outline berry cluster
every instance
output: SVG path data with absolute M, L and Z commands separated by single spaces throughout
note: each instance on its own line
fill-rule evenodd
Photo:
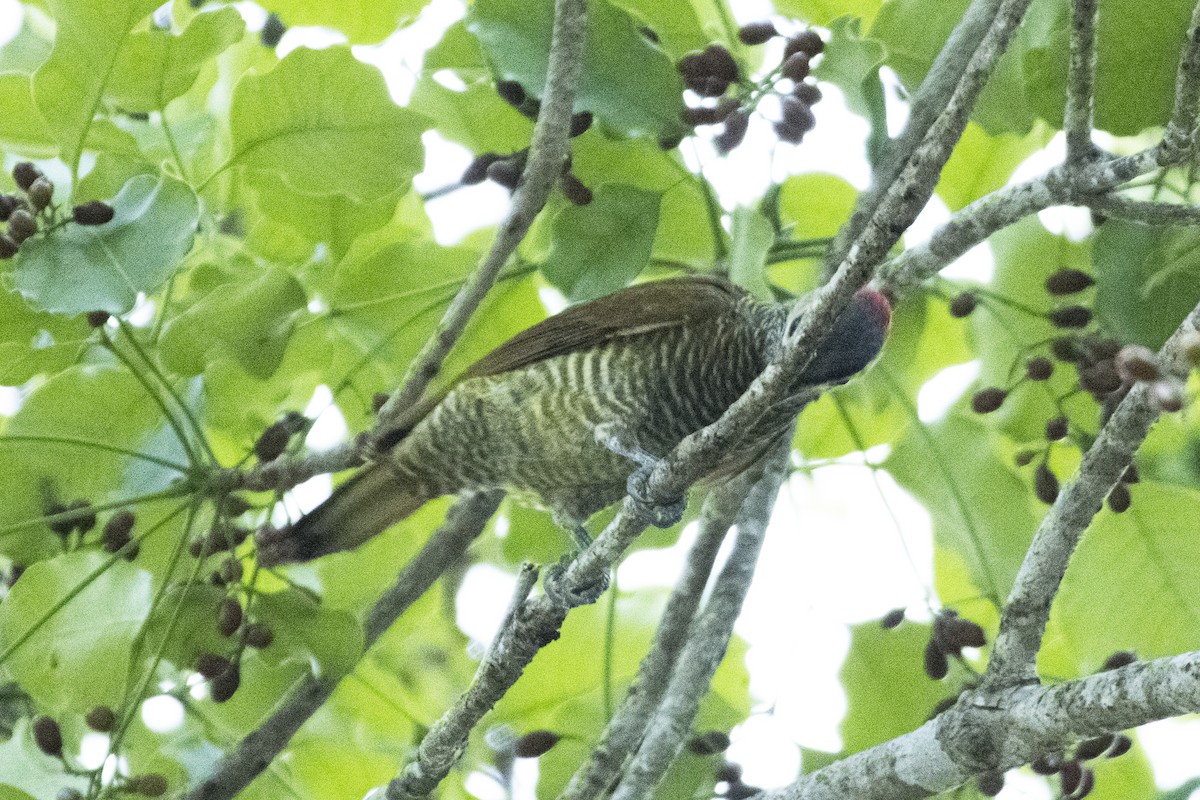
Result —
M 1137 382 L 1150 383 L 1152 397 L 1162 411 L 1170 412 L 1182 410 L 1185 400 L 1183 383 L 1162 369 L 1154 352 L 1144 346 L 1124 344 L 1091 328 L 1093 321 L 1092 309 L 1081 303 L 1060 305 L 1045 313 L 1045 318 L 1062 332 L 1045 342 L 1046 352 L 1026 357 L 1020 376 L 1009 387 L 989 386 L 976 391 L 971 398 L 971 408 L 978 414 L 988 414 L 1000 409 L 1010 394 L 1022 384 L 1044 382 L 1051 378 L 1058 364 L 1068 365 L 1076 370 L 1078 391 L 1089 393 L 1101 407 L 1102 423 Z M 1015 459 L 1017 466 L 1023 467 L 1037 461 L 1033 480 L 1035 495 L 1044 503 L 1051 504 L 1058 498 L 1060 484 L 1048 463 L 1051 443 L 1067 439 L 1072 427 L 1060 408 L 1065 396 L 1058 398 L 1059 414 L 1045 421 L 1045 447 L 1018 451 Z M 1062 268 L 1050 275 L 1045 282 L 1045 290 L 1052 299 L 1076 295 L 1094 286 L 1094 279 L 1086 273 L 1072 268 Z M 1130 504 L 1129 484 L 1137 482 L 1136 468 L 1131 468 L 1108 496 L 1110 510 L 1120 513 L 1128 509 Z M 949 310 L 952 317 L 963 318 L 973 313 L 981 298 L 976 292 L 965 291 L 950 298 Z M 1200 334 L 1186 344 L 1184 350 L 1193 365 L 1200 365 Z
M 742 765 L 724 758 L 714 771 L 714 779 L 717 784 L 724 784 L 723 788 L 718 789 L 715 796 L 731 800 L 745 800 L 761 793 L 761 788 L 747 784 L 742 780 L 743 770 Z M 730 738 L 725 732 L 718 730 L 710 730 L 693 735 L 686 743 L 686 749 L 694 755 L 706 757 L 719 755 L 727 751 L 731 743 Z
M 782 141 L 798 144 L 816 123 L 811 107 L 822 98 L 816 85 L 806 81 L 810 72 L 811 61 L 824 51 L 824 42 L 815 31 L 805 30 L 788 39 L 784 48 L 782 61 L 759 83 L 743 80 L 738 63 L 724 46 L 714 43 L 704 49 L 684 56 L 677 65 L 686 87 L 703 100 L 701 105 L 684 107 L 683 122 L 689 126 L 721 124 L 723 128 L 713 140 L 717 150 L 725 155 L 742 143 L 748 129 L 750 117 L 762 98 L 774 93 L 779 99 L 780 117 L 772 123 L 777 136 Z M 759 45 L 781 35 L 772 21 L 749 23 L 738 30 L 739 39 L 746 45 Z
M 205 559 L 224 553 L 220 561 L 210 573 L 210 581 L 214 586 L 225 587 L 226 596 L 215 608 L 215 625 L 221 636 L 232 639 L 236 637 L 228 654 L 202 652 L 191 667 L 209 682 L 210 699 L 219 703 L 230 699 L 240 686 L 240 662 L 245 648 L 264 649 L 273 645 L 275 634 L 271 627 L 260 620 L 251 620 L 239 595 L 249 592 L 242 584 L 244 570 L 242 560 L 235 551 L 249 536 L 250 532 L 234 521 L 252 507 L 239 495 L 229 494 L 218 505 L 217 518 L 207 533 L 191 542 L 189 552 L 194 558 Z
M 77 772 L 67 760 L 60 724 L 54 718 L 44 715 L 34 718 L 32 726 L 32 734 L 35 745 L 46 755 L 61 760 L 69 772 Z M 139 775 L 118 776 L 111 786 L 117 792 L 140 795 L 144 797 L 159 797 L 165 794 L 169 787 L 167 778 L 159 773 L 147 773 Z M 118 717 L 112 709 L 106 706 L 96 706 L 85 715 L 85 723 L 90 729 L 102 733 L 110 733 L 117 727 Z M 84 794 L 73 788 L 67 787 L 60 790 L 57 795 L 57 800 L 83 800 Z
M 479 155 L 470 163 L 460 179 L 460 185 L 474 185 L 490 180 L 512 191 L 516 189 L 524 173 L 529 151 L 525 149 L 506 155 L 493 152 L 486 152 Z M 535 121 L 540 112 L 541 105 L 538 99 L 527 94 L 521 84 L 515 81 L 497 81 L 496 89 L 501 98 L 523 115 Z M 559 182 L 565 198 L 578 205 L 586 205 L 592 201 L 592 192 L 571 172 L 571 160 L 569 156 L 563 167 Z M 592 112 L 583 111 L 575 114 L 571 118 L 569 136 L 574 138 L 589 130 L 594 120 Z
M 949 672 L 949 658 L 961 658 L 963 649 L 983 647 L 986 643 L 986 637 L 983 628 L 975 622 L 959 617 L 957 612 L 946 608 L 935 617 L 931 631 L 931 635 L 924 652 L 924 668 L 928 677 L 934 680 L 942 680 Z
M 0 222 L 6 223 L 5 233 L 0 233 L 0 259 L 9 259 L 16 255 L 22 243 L 42 229 L 52 230 L 65 224 L 69 220 L 60 219 L 58 206 L 53 203 L 54 184 L 32 162 L 19 162 L 12 170 L 12 178 L 21 192 L 17 194 L 0 194 Z M 69 221 L 82 225 L 101 225 L 111 221 L 114 215 L 112 207 L 99 200 L 74 206 Z

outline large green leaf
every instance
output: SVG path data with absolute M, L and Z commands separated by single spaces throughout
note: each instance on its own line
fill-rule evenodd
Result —
M 61 157 L 74 171 L 77 167 L 89 129 L 100 107 L 106 83 L 134 26 L 158 6 L 157 0 L 115 0 L 101 4 L 82 0 L 52 0 L 50 7 L 57 24 L 54 47 L 51 56 L 36 72 L 33 83 L 34 99 L 51 132 L 61 146 Z
M 682 108 L 682 81 L 671 60 L 642 34 L 638 21 L 606 0 L 596 0 L 588 5 L 588 42 L 585 48 L 581 81 L 575 102 L 576 109 L 592 111 L 607 127 L 632 136 L 643 135 L 656 139 L 684 132 L 679 116 Z M 468 14 L 468 27 L 479 39 L 501 78 L 519 81 L 533 95 L 540 96 L 544 87 L 553 16 L 553 0 L 482 0 L 473 4 Z
M 31 239 L 22 245 L 13 275 L 15 287 L 35 306 L 46 311 L 73 315 L 98 310 L 121 315 L 133 308 L 139 293 L 151 293 L 172 275 L 192 246 L 199 215 L 197 198 L 187 185 L 165 176 L 138 175 L 130 179 L 111 203 L 116 215 L 109 223 L 96 226 L 69 224 L 64 229 Z
M 271 268 L 252 280 L 222 285 L 170 322 L 164 331 L 162 350 L 165 365 L 174 372 L 185 375 L 199 375 L 209 363 L 222 358 L 231 358 L 252 375 L 261 379 L 270 376 L 280 363 L 293 327 L 306 306 L 307 299 L 304 290 L 293 275 L 283 270 Z
M 105 90 L 106 96 L 125 111 L 146 112 L 162 109 L 172 100 L 182 95 L 190 89 L 203 67 L 241 37 L 246 27 L 236 9 L 227 6 L 214 12 L 196 15 L 183 33 L 176 35 L 156 27 L 131 35 L 120 53 Z
M 555 215 L 551 230 L 552 246 L 548 257 L 540 268 L 548 280 L 574 301 L 585 301 L 610 293 L 627 285 L 646 265 L 649 259 L 657 225 L 660 196 L 655 193 L 619 184 L 607 184 L 596 189 L 592 203 L 583 206 L 567 205 Z
M 1096 126 L 1117 135 L 1132 135 L 1148 127 L 1163 125 L 1169 118 L 1173 104 L 1176 69 L 1184 46 L 1193 5 L 1189 0 L 1159 0 L 1150 14 L 1139 0 L 1101 0 L 1097 25 L 1095 106 Z M 1055 0 L 1051 3 L 1037 4 L 1031 11 L 1046 15 L 1055 14 L 1055 24 L 1026 58 L 1027 94 L 1036 113 L 1061 128 L 1069 52 L 1070 16 L 1068 0 Z
M 34 742 L 29 721 L 23 719 L 18 721 L 9 740 L 0 744 L 0 800 L 39 800 L 56 796 L 60 790 L 70 787 L 82 791 L 87 789 L 87 780 L 81 776 L 70 776 L 65 773 L 59 760 L 46 755 L 39 750 Z
M 1058 678 L 1075 677 L 1097 671 L 1109 655 L 1118 650 L 1132 650 L 1145 659 L 1171 655 L 1200 648 L 1200 544 L 1195 535 L 1192 514 L 1200 499 L 1200 491 L 1145 482 L 1132 487 L 1132 507 L 1121 515 L 1102 510 L 1087 531 L 1072 560 L 1052 609 L 1045 649 L 1040 659 L 1041 670 Z
M 1117 220 L 1108 220 L 1100 229 L 1095 239 L 1094 250 L 1097 283 L 1096 296 L 1096 313 L 1107 328 L 1122 341 L 1141 344 L 1157 349 L 1175 329 L 1200 300 L 1200 235 L 1194 228 L 1174 227 L 1153 227 Z
M 267 74 L 244 76 L 235 88 L 230 119 L 233 154 L 229 162 L 280 178 L 295 191 L 311 195 L 342 195 L 358 201 L 367 201 L 407 189 L 414 174 L 423 167 L 423 147 L 419 138 L 430 122 L 421 115 L 394 105 L 381 72 L 355 58 L 346 47 L 334 47 L 318 51 L 298 47 Z
M 105 567 L 107 553 L 69 553 L 32 565 L 17 582 L 0 608 L 0 649 L 9 647 L 38 623 L 57 602 L 74 592 L 72 599 L 11 654 L 5 668 L 41 707 L 83 712 L 100 703 L 119 707 L 125 685 L 133 640 L 149 612 L 151 597 L 151 573 L 120 560 Z
M 330 3 L 319 0 L 272 0 L 268 7 L 280 16 L 287 26 L 321 26 L 337 29 L 346 35 L 350 42 L 357 44 L 379 42 L 404 25 L 413 20 L 427 4 L 428 0 L 352 0 L 348 2 Z
M 1024 138 L 1008 132 L 992 136 L 976 123 L 969 122 L 942 173 L 937 188 L 938 194 L 952 211 L 956 211 L 977 199 L 1004 186 L 1017 166 L 1029 156 L 1049 142 L 1052 133 L 1043 126 Z
M 911 425 L 883 465 L 899 483 L 922 502 L 932 518 L 936 545 L 953 551 L 968 565 L 972 582 L 997 603 L 1006 597 L 1029 544 L 1036 522 L 1030 506 L 1030 489 L 1000 460 L 995 436 L 973 418 L 953 414 L 944 421 L 933 425 Z
M 923 670 L 923 652 L 931 634 L 930 625 L 906 623 L 893 630 L 885 630 L 875 621 L 852 627 L 850 650 L 839 674 L 847 696 L 848 711 L 840 727 L 844 754 L 855 753 L 915 729 L 926 721 L 939 701 L 955 693 L 953 689 L 926 676 Z

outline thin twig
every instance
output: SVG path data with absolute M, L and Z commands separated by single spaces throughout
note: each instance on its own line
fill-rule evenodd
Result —
M 689 553 L 685 569 L 670 597 L 651 646 L 621 707 L 607 725 L 599 743 L 591 751 L 586 761 L 579 767 L 561 796 L 561 800 L 590 800 L 601 795 L 622 774 L 625 761 L 638 746 L 667 687 L 679 658 L 721 544 L 744 502 L 753 477 L 747 473 L 715 489 L 709 495 L 702 510 L 698 537 Z
M 1091 138 L 1094 112 L 1094 84 L 1096 64 L 1095 42 L 1098 0 L 1072 0 L 1072 26 L 1066 107 L 1064 113 L 1067 151 L 1066 162 L 1069 171 L 1076 171 L 1094 158 L 1096 150 Z
M 1089 207 L 1109 217 L 1134 221 L 1152 225 L 1200 224 L 1200 207 L 1172 203 L 1134 200 L 1120 195 L 1106 195 L 1087 202 Z
M 501 493 L 467 494 L 450 508 L 441 527 L 435 531 L 420 552 L 408 562 L 391 588 L 376 601 L 364 619 L 365 646 L 368 650 L 378 639 L 465 551 L 467 547 L 481 532 L 499 504 Z M 185 800 L 229 800 L 237 795 L 281 753 L 301 726 L 328 700 L 340 681 L 341 675 L 306 676 L 287 699 L 218 764 L 213 773 L 186 795 Z
M 779 487 L 786 476 L 791 440 L 790 435 L 779 442 L 763 461 L 764 470 L 747 497 L 737 519 L 737 536 L 734 548 L 721 572 L 703 612 L 697 620 L 672 676 L 665 694 L 647 730 L 645 739 L 613 795 L 613 800 L 643 800 L 649 798 L 683 748 L 702 699 L 707 693 L 713 677 L 725 654 L 734 626 L 751 583 Z
M 925 78 L 913 96 L 905 128 L 895 140 L 889 142 L 885 152 L 879 154 L 880 162 L 873 166 L 872 186 L 860 195 L 850 219 L 838 234 L 826 256 L 826 272 L 832 274 L 833 269 L 845 259 L 853 242 L 860 235 L 914 151 L 927 135 L 929 129 L 948 103 L 968 63 L 991 26 L 1000 4 L 1000 0 L 973 0 L 935 60 Z
M 1085 455 L 1075 479 L 1066 486 L 1041 522 L 1016 578 L 1002 616 L 999 634 L 993 648 L 984 680 L 984 687 L 999 687 L 1037 681 L 1036 659 L 1052 602 L 1057 593 L 1069 561 L 1084 531 L 1110 491 L 1131 463 L 1132 458 L 1161 412 L 1153 399 L 1150 385 L 1143 382 L 1135 385 L 1109 418 Z M 1199 305 L 1187 317 L 1161 350 L 1158 360 L 1177 374 L 1186 376 L 1187 370 L 1179 351 L 1182 338 L 1200 326 L 1200 309 Z

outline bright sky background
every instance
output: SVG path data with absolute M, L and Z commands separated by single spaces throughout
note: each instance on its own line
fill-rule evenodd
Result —
M 931 522 L 923 509 L 885 474 L 868 469 L 861 454 L 786 482 L 777 504 L 758 571 L 736 632 L 750 644 L 748 659 L 756 713 L 734 730 L 728 757 L 743 764 L 747 783 L 769 788 L 792 782 L 800 768 L 799 745 L 836 752 L 841 745 L 837 730 L 846 705 L 837 675 L 850 643 L 848 625 L 879 619 L 890 608 L 905 607 L 912 619 L 929 619 L 926 595 L 932 580 Z M 801 146 L 778 145 L 766 122 L 756 117 L 744 144 L 723 160 L 702 136 L 683 147 L 684 156 L 713 182 L 726 209 L 757 199 L 769 182 L 798 172 L 823 171 L 838 175 L 860 189 L 867 185 L 866 122 L 848 113 L 837 87 L 821 84 L 824 98 L 814 109 L 818 124 Z M 465 10 L 461 0 L 433 0 L 417 21 L 377 46 L 353 48 L 358 57 L 381 68 L 398 103 L 406 101 L 420 72 L 422 55 Z M 1139 740 L 1152 759 L 1159 788 L 1169 790 L 1200 773 L 1195 753 L 1200 752 L 1200 725 L 1194 720 L 1169 720 L 1140 728 Z M 439 242 L 450 245 L 475 229 L 497 223 L 506 210 L 509 193 L 489 182 L 426 204 Z M 512 576 L 488 564 L 472 568 L 460 592 L 459 624 L 479 648 L 492 639 L 512 590 Z M 696 531 L 688 529 L 673 549 L 633 553 L 618 570 L 621 590 L 672 585 Z M 414 180 L 419 192 L 455 183 L 474 155 L 428 132 L 426 170 Z M 949 368 L 929 382 L 918 396 L 918 413 L 923 421 L 937 420 L 979 373 L 977 363 Z M 346 427 L 324 389 L 309 406 L 323 411 L 309 439 L 312 446 L 328 446 L 347 437 Z M 1011 771 L 1001 800 L 1047 800 L 1052 796 L 1043 780 Z M 280 56 L 298 46 L 322 47 L 345 41 L 341 35 L 325 29 L 292 28 L 278 46 Z M 144 716 L 156 729 L 169 730 L 182 723 L 181 709 L 173 699 L 163 696 L 146 701 Z M 945 272 L 948 276 L 987 279 L 992 269 L 990 250 L 982 244 Z M 1041 215 L 1048 228 L 1078 236 L 1087 234 L 1087 213 L 1060 208 Z M 936 197 L 906 236 L 907 245 L 919 244 L 949 213 Z M 1032 177 L 1062 158 L 1060 136 L 1019 170 L 1014 179 Z M 17 32 L 21 7 L 13 0 L 0 0 L 0 44 Z M 732 5 L 739 24 L 768 17 L 771 6 L 759 0 L 734 0 Z M 312 507 L 330 492 L 328 475 L 306 483 L 295 499 L 302 508 Z M 518 798 L 531 797 L 537 761 L 518 761 Z M 469 786 L 483 800 L 500 800 L 500 789 L 483 775 L 475 775 Z M 887 91 L 891 132 L 902 127 L 906 110 L 894 91 Z M 21 398 L 16 388 L 0 389 L 0 413 L 13 414 Z M 252 3 L 238 5 L 253 30 L 262 26 L 266 13 Z M 549 289 L 542 296 L 549 311 L 562 309 L 562 296 Z M 888 451 L 885 445 L 865 454 L 870 462 L 882 461 Z M 103 754 L 102 740 L 91 743 Z

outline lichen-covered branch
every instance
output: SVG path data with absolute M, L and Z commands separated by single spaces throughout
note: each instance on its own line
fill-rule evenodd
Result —
M 406 565 L 391 588 L 372 606 L 364 621 L 365 644 L 368 649 L 465 551 L 467 547 L 481 532 L 499 504 L 502 493 L 473 493 L 465 496 L 451 507 L 444 522 L 415 557 Z M 260 774 L 287 745 L 296 732 L 329 698 L 339 683 L 340 676 L 327 675 L 319 676 L 308 675 L 273 713 L 219 762 L 213 773 L 189 792 L 184 800 L 230 800 Z
M 930 127 L 948 103 L 967 65 L 992 25 L 1001 0 L 973 0 L 931 66 L 924 80 L 913 96 L 905 128 L 895 140 L 889 142 L 884 153 L 877 154 L 881 162 L 873 165 L 872 186 L 860 195 L 850 219 L 838 234 L 826 257 L 826 268 L 830 273 L 846 256 L 853 241 L 858 237 L 917 146 L 923 141 Z
M 737 518 L 737 535 L 734 547 L 714 586 L 713 590 L 680 655 L 666 691 L 651 718 L 642 743 L 613 796 L 613 800 L 643 800 L 650 797 L 680 752 L 689 734 L 700 704 L 724 655 L 755 571 L 776 496 L 785 477 L 791 437 L 790 436 L 763 459 L 764 470 L 748 495 Z
M 1093 123 L 1094 83 L 1096 64 L 1095 42 L 1098 0 L 1072 0 L 1072 31 L 1070 39 L 1070 53 L 1067 100 L 1064 112 L 1064 126 L 1066 133 L 1067 155 L 1066 162 L 1069 170 L 1075 170 L 1087 164 L 1096 153 L 1091 138 Z
M 621 706 L 605 728 L 600 740 L 577 770 L 561 796 L 561 800 L 589 800 L 599 796 L 620 778 L 626 761 L 642 740 L 646 729 L 667 688 L 685 642 L 720 547 L 744 502 L 754 476 L 748 472 L 713 490 L 708 496 L 702 509 L 698 536 L 688 555 L 684 570 L 668 601 L 649 651 L 642 661 L 639 671 Z
M 1138 726 L 1152 721 L 1200 711 L 1200 651 L 1141 663 L 1050 687 L 1017 686 L 990 693 L 965 694 L 955 706 L 914 731 L 848 757 L 805 776 L 790 785 L 756 796 L 758 800 L 911 800 L 953 789 L 983 771 L 1009 769 L 1026 763 L 1046 753 L 1060 751 L 1081 739 Z
M 993 648 L 984 680 L 985 687 L 1004 686 L 1037 681 L 1035 663 L 1053 600 L 1058 590 L 1070 559 L 1084 531 L 1110 491 L 1127 468 L 1160 412 L 1147 383 L 1139 383 L 1134 386 L 1103 426 L 1098 437 L 1086 454 L 1074 480 L 1066 486 L 1040 524 L 1017 576 L 1003 613 L 999 634 Z M 1188 369 L 1179 347 L 1184 337 L 1195 332 L 1200 324 L 1200 307 L 1196 307 L 1163 347 L 1159 355 L 1160 362 L 1177 375 L 1186 376 Z

